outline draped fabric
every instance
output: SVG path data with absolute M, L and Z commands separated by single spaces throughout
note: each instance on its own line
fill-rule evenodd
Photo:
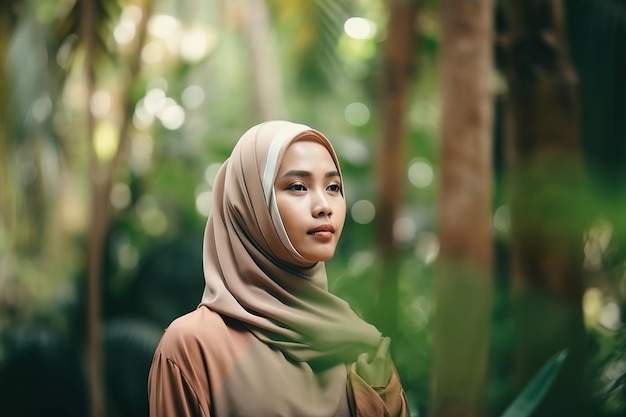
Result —
M 355 361 L 359 353 L 375 351 L 381 339 L 380 331 L 358 317 L 345 302 L 327 291 L 327 278 L 324 263 L 307 261 L 293 248 L 285 232 L 274 198 L 273 183 L 286 148 L 295 140 L 313 140 L 325 145 L 340 172 L 338 160 L 330 142 L 322 133 L 307 126 L 286 121 L 270 121 L 252 127 L 240 138 L 229 159 L 224 162 L 217 175 L 213 190 L 213 208 L 205 229 L 203 262 L 205 287 L 201 303 L 223 316 L 239 321 L 266 344 L 281 351 L 291 361 L 329 364 L 348 363 Z M 344 371 L 337 376 L 346 378 Z

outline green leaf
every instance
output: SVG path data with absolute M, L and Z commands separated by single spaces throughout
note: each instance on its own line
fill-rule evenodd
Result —
M 567 355 L 567 350 L 562 350 L 549 359 L 527 384 L 521 392 L 500 417 L 528 417 L 536 408 L 541 402 L 552 385 Z

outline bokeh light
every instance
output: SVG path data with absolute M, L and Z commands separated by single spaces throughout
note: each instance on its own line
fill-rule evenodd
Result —
M 204 172 L 204 176 L 205 180 L 210 187 L 212 188 L 221 165 L 220 163 L 213 163 L 209 165 L 208 165 Z
M 508 233 L 510 226 L 510 210 L 508 205 L 502 205 L 497 207 L 493 215 L 493 225 L 496 231 L 503 233 Z
M 157 236 L 165 232 L 167 228 L 167 218 L 159 207 L 155 198 L 150 195 L 143 195 L 137 202 L 135 206 L 135 210 L 142 226 L 146 233 L 153 236 Z
M 360 17 L 353 17 L 346 20 L 344 24 L 344 30 L 347 35 L 352 38 L 360 40 L 371 39 L 376 36 L 376 26 L 373 21 Z
M 416 238 L 415 252 L 415 256 L 420 260 L 426 264 L 430 264 L 436 260 L 438 256 L 439 252 L 439 240 L 436 234 L 432 232 L 428 231 L 419 232 Z
M 364 103 L 358 102 L 354 102 L 347 105 L 345 109 L 344 114 L 346 121 L 351 125 L 357 127 L 365 125 L 369 121 L 370 117 L 370 111 L 368 107 Z
M 93 116 L 97 118 L 102 118 L 106 116 L 109 112 L 111 108 L 111 97 L 108 91 L 102 90 L 97 90 L 92 96 L 90 102 L 90 110 Z
M 405 244 L 411 242 L 415 236 L 417 228 L 416 222 L 412 218 L 406 217 L 400 217 L 394 221 L 393 228 L 392 232 L 394 241 L 400 244 Z
M 376 212 L 374 204 L 368 200 L 357 200 L 352 206 L 350 211 L 351 215 L 355 222 L 362 224 L 367 224 L 371 222 L 375 217 Z
M 123 209 L 129 206 L 132 197 L 130 189 L 127 184 L 123 183 L 117 183 L 112 187 L 110 195 L 110 199 L 112 206 L 119 210 Z
M 195 205 L 197 212 L 206 217 L 210 215 L 212 209 L 212 205 L 213 193 L 207 190 L 199 193 L 196 197 L 195 201 Z
M 117 127 L 112 123 L 108 121 L 102 121 L 97 123 L 94 130 L 93 139 L 94 152 L 99 159 L 103 161 L 111 161 L 117 152 L 119 144 L 119 133 Z
M 204 103 L 205 97 L 205 92 L 203 88 L 198 85 L 194 84 L 186 87 L 183 91 L 181 95 L 181 101 L 184 106 L 189 109 L 195 109 L 200 107 Z
M 432 185 L 434 177 L 433 168 L 427 160 L 420 158 L 416 158 L 410 162 L 408 169 L 407 175 L 410 182 L 413 185 L 417 188 L 426 188 Z

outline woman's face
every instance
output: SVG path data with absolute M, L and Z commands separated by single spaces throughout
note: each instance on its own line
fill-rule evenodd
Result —
M 292 143 L 286 150 L 274 184 L 277 205 L 288 236 L 292 244 L 301 256 L 312 262 L 325 261 L 333 256 L 345 222 L 346 208 L 340 175 L 328 150 L 321 144 L 315 141 L 303 139 Z

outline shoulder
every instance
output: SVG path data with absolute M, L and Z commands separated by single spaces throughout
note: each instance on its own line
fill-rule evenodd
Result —
M 186 357 L 194 353 L 199 354 L 206 351 L 210 345 L 223 338 L 227 330 L 226 325 L 220 315 L 212 311 L 208 307 L 201 306 L 195 310 L 177 318 L 165 329 L 157 348 L 158 353 L 175 362 L 182 356 Z

